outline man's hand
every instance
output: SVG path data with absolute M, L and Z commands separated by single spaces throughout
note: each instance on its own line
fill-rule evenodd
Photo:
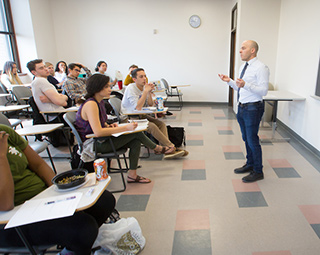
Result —
M 236 81 L 236 84 L 238 88 L 243 88 L 245 85 L 245 81 L 241 79 L 238 78 Z
M 218 75 L 222 81 L 227 82 L 229 82 L 231 79 L 226 75 L 222 74 L 218 74 Z
M 39 96 L 41 102 L 44 103 L 51 103 L 51 100 L 47 97 L 48 96 L 43 95 Z
M 5 157 L 7 156 L 8 144 L 8 140 L 9 134 L 4 131 L 0 131 L 0 157 Z
M 144 86 L 144 90 L 149 93 L 150 91 L 151 93 L 154 89 L 155 85 L 151 83 L 149 83 Z

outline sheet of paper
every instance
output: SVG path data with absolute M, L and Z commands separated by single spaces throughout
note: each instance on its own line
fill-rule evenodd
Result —
M 126 131 L 113 134 L 112 135 L 112 136 L 117 137 L 125 133 L 125 134 L 134 132 L 146 130 L 148 126 L 148 120 L 147 122 L 143 121 L 145 122 L 136 122 L 138 123 L 138 127 L 135 130 L 131 131 Z M 128 123 L 123 123 L 121 124 L 117 125 L 119 126 L 128 125 L 126 124 Z
M 5 229 L 27 224 L 48 220 L 53 219 L 65 217 L 73 215 L 82 196 L 82 193 L 78 192 L 73 193 L 68 193 L 68 194 L 51 197 L 40 199 L 32 199 L 25 202 L 14 215 L 9 221 L 5 228 Z

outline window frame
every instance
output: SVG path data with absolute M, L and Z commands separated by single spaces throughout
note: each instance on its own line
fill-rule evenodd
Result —
M 0 0 L 3 2 L 5 18 L 8 26 L 8 31 L 4 31 L 0 30 L 0 34 L 7 35 L 9 36 L 10 46 L 11 44 L 11 49 L 13 60 L 16 64 L 18 69 L 18 72 L 21 73 L 21 67 L 20 62 L 17 45 L 15 30 L 14 28 L 12 14 L 10 2 L 9 0 Z M 0 67 L 1 70 L 4 67 Z

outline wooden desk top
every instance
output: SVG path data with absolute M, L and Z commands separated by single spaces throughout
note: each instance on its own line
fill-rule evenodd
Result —
M 149 114 L 164 113 L 168 111 L 168 107 L 164 107 L 164 109 L 160 111 L 158 111 L 157 109 L 153 109 L 157 107 L 155 107 L 151 108 L 151 109 L 147 107 L 143 107 L 142 110 L 136 110 L 128 112 L 124 112 L 121 114 L 125 115 L 129 115 L 127 116 L 134 115 L 138 115 Z

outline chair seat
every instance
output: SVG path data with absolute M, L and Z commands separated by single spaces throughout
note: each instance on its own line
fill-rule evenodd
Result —
M 170 96 L 183 96 L 183 93 L 177 92 L 173 92 L 175 91 L 171 92 L 167 91 L 167 95 Z
M 97 153 L 97 156 L 100 157 L 116 157 L 115 153 L 111 152 L 109 153 Z M 117 150 L 117 154 L 121 155 L 122 154 L 126 153 L 127 149 L 125 148 L 123 149 L 119 149 Z
M 38 153 L 40 153 L 47 149 L 48 145 L 46 142 L 36 141 L 38 142 L 31 143 L 29 144 L 32 149 Z
M 11 126 L 13 127 L 17 127 L 16 126 L 21 124 L 22 121 L 19 119 L 8 119 L 8 121 L 9 121 Z

